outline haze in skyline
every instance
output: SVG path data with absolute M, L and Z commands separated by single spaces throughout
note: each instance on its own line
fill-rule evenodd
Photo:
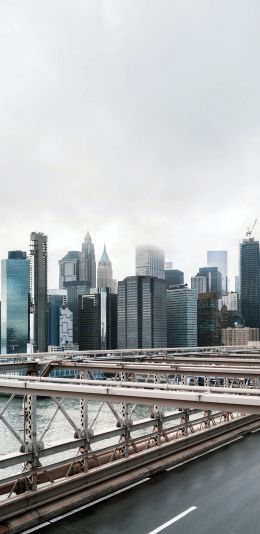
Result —
M 6 258 L 8 249 L 28 249 L 30 231 L 40 231 L 48 234 L 49 254 L 49 286 L 58 287 L 58 261 L 69 249 L 78 251 L 88 229 L 95 244 L 96 256 L 100 258 L 104 241 L 113 264 L 114 276 L 119 280 L 134 273 L 135 247 L 137 243 L 152 243 L 165 249 L 167 259 L 184 272 L 186 282 L 206 263 L 206 250 L 229 250 L 229 278 L 238 273 L 238 245 L 258 215 L 260 163 L 259 153 L 260 127 L 260 106 L 259 31 L 260 5 L 258 1 L 227 0 L 223 3 L 204 0 L 133 0 L 126 2 L 111 0 L 96 2 L 89 0 L 46 0 L 40 3 L 32 0 L 2 0 L 0 7 L 0 169 L 1 182 L 0 203 L 0 258 Z M 259 222 L 254 231 L 256 238 L 260 236 Z

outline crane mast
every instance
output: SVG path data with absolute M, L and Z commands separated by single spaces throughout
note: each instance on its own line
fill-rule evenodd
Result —
M 254 222 L 253 227 L 252 225 L 251 231 L 248 227 L 247 229 L 246 236 L 249 240 L 250 239 L 253 231 L 255 227 L 258 220 L 257 218 Z

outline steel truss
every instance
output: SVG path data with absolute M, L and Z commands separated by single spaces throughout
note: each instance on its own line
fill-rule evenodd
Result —
M 4 476 L 0 482 L 0 494 L 4 500 L 16 499 L 18 495 L 28 492 L 35 492 L 44 487 L 52 487 L 80 473 L 90 473 L 118 461 L 122 462 L 153 449 L 158 451 L 169 444 L 239 419 L 243 420 L 248 413 L 260 414 L 260 367 L 243 365 L 228 367 L 204 364 L 189 365 L 152 362 L 139 364 L 120 362 L 48 362 L 39 368 L 41 376 L 0 375 L 0 394 L 9 395 L 0 413 L 0 421 L 16 441 L 21 453 L 0 458 L 0 471 L 14 466 L 19 473 Z M 46 435 L 54 427 L 57 416 L 63 416 L 69 426 L 71 434 L 66 442 L 60 444 L 58 435 L 55 443 L 47 444 Z M 39 429 L 37 416 L 38 396 L 51 396 L 53 403 L 53 412 L 44 428 Z M 18 430 L 8 419 L 8 411 L 16 395 L 23 395 L 23 430 Z M 98 434 L 96 428 L 105 409 L 113 415 L 114 427 Z M 75 420 L 63 403 L 66 398 L 79 398 L 79 421 Z M 48 374 L 56 368 L 73 370 L 74 378 L 56 378 Z M 137 420 L 136 409 L 140 403 L 148 406 L 149 418 Z M 105 380 L 95 380 L 95 370 L 110 373 L 110 378 Z M 89 403 L 93 400 L 98 401 L 94 415 L 90 421 Z M 69 456 L 64 459 L 59 455 L 70 452 Z M 172 409 L 171 413 L 164 412 L 166 407 Z M 14 367 L 14 373 L 19 367 L 19 361 Z

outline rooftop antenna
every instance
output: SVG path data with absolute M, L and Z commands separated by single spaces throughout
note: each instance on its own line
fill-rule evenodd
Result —
M 253 227 L 252 225 L 251 231 L 248 227 L 247 229 L 246 236 L 249 240 L 251 237 L 251 235 L 253 231 L 258 220 L 257 218 L 254 222 Z

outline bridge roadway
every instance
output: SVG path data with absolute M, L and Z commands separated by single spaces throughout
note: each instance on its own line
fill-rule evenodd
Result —
M 66 517 L 50 522 L 42 529 L 35 531 L 44 534 L 155 534 L 160 532 L 166 534 L 258 534 L 260 530 L 260 512 L 259 508 L 260 492 L 260 433 L 258 432 L 234 443 L 175 469 L 166 471 L 128 490 L 92 505 L 85 506 L 82 511 L 70 513 Z

